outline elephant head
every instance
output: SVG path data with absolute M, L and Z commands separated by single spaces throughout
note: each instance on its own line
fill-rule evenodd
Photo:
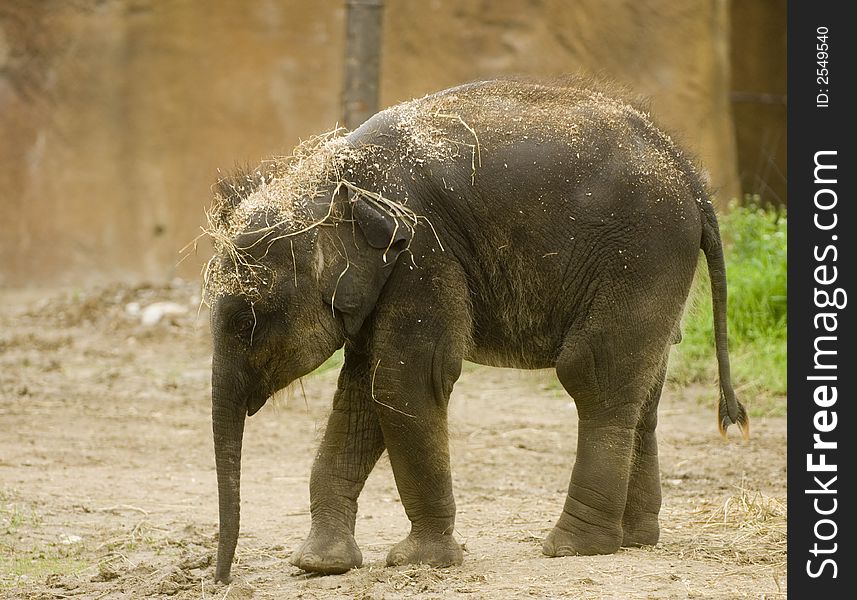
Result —
M 219 540 L 215 580 L 227 583 L 237 542 L 240 512 L 240 461 L 245 418 L 257 412 L 272 394 L 321 365 L 347 338 L 356 337 L 375 304 L 399 254 L 409 245 L 414 225 L 390 213 L 366 196 L 339 184 L 311 198 L 301 197 L 288 211 L 262 203 L 255 205 L 253 195 L 260 191 L 249 178 L 241 176 L 242 186 L 226 181 L 217 186 L 221 202 L 217 217 L 216 253 L 207 270 L 207 294 L 211 308 L 211 327 L 213 339 L 212 416 L 219 500 Z M 276 185 L 276 180 L 262 181 L 263 186 Z

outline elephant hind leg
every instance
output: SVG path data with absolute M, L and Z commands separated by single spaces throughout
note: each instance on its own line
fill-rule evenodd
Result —
M 639 453 L 636 442 L 653 379 L 659 374 L 670 331 L 654 328 L 647 331 L 623 329 L 621 320 L 610 318 L 608 327 L 578 333 L 569 339 L 558 359 L 556 369 L 559 380 L 575 401 L 579 418 L 577 454 L 562 514 L 544 543 L 543 552 L 549 556 L 601 554 L 614 553 L 625 541 L 626 507 L 631 493 L 632 506 L 643 506 L 647 516 L 654 502 L 640 503 L 636 496 L 651 485 L 651 464 L 638 469 Z M 646 457 L 654 443 L 653 426 L 652 435 L 646 437 Z M 632 511 L 627 518 L 636 518 L 637 513 Z
M 625 506 L 639 403 L 636 398 L 636 386 L 632 378 L 624 382 L 608 381 L 607 357 L 586 340 L 581 339 L 564 351 L 557 363 L 557 373 L 560 381 L 575 400 L 580 421 L 576 457 L 562 514 L 543 544 L 543 552 L 549 556 L 609 554 L 617 551 L 623 539 L 622 518 Z
M 622 547 L 633 547 L 655 545 L 659 538 L 658 516 L 661 506 L 661 490 L 656 433 L 658 405 L 664 383 L 667 365 L 666 355 L 662 365 L 643 406 L 636 428 L 634 451 L 625 510 L 622 518 L 623 536 Z

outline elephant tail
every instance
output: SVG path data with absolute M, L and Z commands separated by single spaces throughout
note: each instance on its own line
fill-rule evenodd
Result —
M 732 386 L 727 335 L 727 288 L 725 264 L 721 239 L 717 219 L 712 205 L 704 199 L 700 202 L 703 208 L 703 224 L 701 242 L 701 248 L 706 258 L 710 278 L 713 310 L 715 343 L 718 366 L 720 394 L 717 414 L 718 428 L 722 436 L 726 437 L 726 430 L 729 425 L 736 424 L 740 429 L 745 440 L 749 438 L 749 418 L 745 408 L 737 398 Z

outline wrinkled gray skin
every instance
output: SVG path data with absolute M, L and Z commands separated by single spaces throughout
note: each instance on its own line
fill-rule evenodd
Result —
M 361 200 L 352 203 L 344 192 L 332 200 L 344 220 L 257 249 L 258 259 L 273 271 L 272 285 L 250 306 L 246 298 L 224 295 L 213 305 L 213 422 L 220 505 L 220 536 L 215 579 L 228 582 L 238 534 L 240 458 L 245 416 L 255 413 L 271 394 L 314 369 L 344 344 L 345 358 L 327 427 L 312 470 L 310 486 L 312 526 L 308 538 L 292 557 L 292 563 L 309 572 L 340 573 L 361 565 L 362 557 L 354 538 L 358 494 L 385 448 L 412 531 L 388 553 L 387 564 L 427 563 L 438 567 L 461 564 L 463 551 L 452 536 L 456 512 L 448 452 L 447 403 L 463 361 L 526 369 L 553 368 L 579 410 L 577 454 L 563 511 L 542 547 L 547 556 L 603 554 L 658 542 L 661 499 L 655 429 L 669 346 L 680 338 L 679 322 L 702 248 L 711 273 L 723 425 L 747 419 L 731 388 L 726 343 L 726 281 L 717 222 L 705 191 L 693 169 L 665 137 L 654 135 L 631 114 L 622 130 L 600 127 L 598 110 L 568 105 L 567 111 L 587 110 L 594 126 L 582 146 L 544 133 L 493 146 L 490 132 L 480 131 L 481 163 L 473 180 L 469 148 L 452 163 L 411 170 L 397 161 L 394 116 L 380 112 L 347 138 L 352 145 L 373 144 L 390 149 L 387 161 L 356 174 L 367 189 L 378 184 L 378 167 L 407 190 L 408 206 L 431 222 L 437 235 L 423 222 L 411 233 Z M 663 157 L 661 170 L 648 179 L 630 179 L 631 166 L 653 148 Z M 317 199 L 316 214 L 326 215 L 331 197 Z M 238 245 L 250 246 L 255 239 L 250 233 Z M 678 190 L 666 198 L 663 189 Z

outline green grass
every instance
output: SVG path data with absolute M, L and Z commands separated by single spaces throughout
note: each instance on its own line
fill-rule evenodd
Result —
M 40 580 L 47 576 L 55 574 L 70 574 L 78 572 L 88 565 L 78 557 L 79 546 L 75 544 L 48 543 L 33 547 L 30 537 L 43 526 L 42 518 L 34 509 L 17 500 L 12 492 L 0 491 L 0 589 L 13 587 L 23 581 Z
M 74 556 L 72 552 L 67 550 L 52 547 L 45 549 L 7 555 L 0 555 L 0 590 L 4 587 L 13 587 L 23 581 L 39 581 L 50 575 L 69 575 L 79 572 L 87 567 L 88 563 Z
M 786 299 L 787 273 L 786 250 L 786 214 L 784 210 L 761 209 L 751 201 L 744 206 L 733 205 L 719 218 L 727 268 L 729 342 L 733 383 L 752 415 L 785 414 L 785 404 L 782 399 L 786 392 Z M 671 382 L 681 385 L 696 381 L 716 382 L 717 374 L 713 333 L 711 299 L 708 275 L 703 258 L 700 265 L 683 321 L 683 341 L 672 352 L 669 378 Z
M 316 375 L 323 374 L 332 370 L 339 370 L 344 362 L 344 350 L 340 348 L 311 374 Z

